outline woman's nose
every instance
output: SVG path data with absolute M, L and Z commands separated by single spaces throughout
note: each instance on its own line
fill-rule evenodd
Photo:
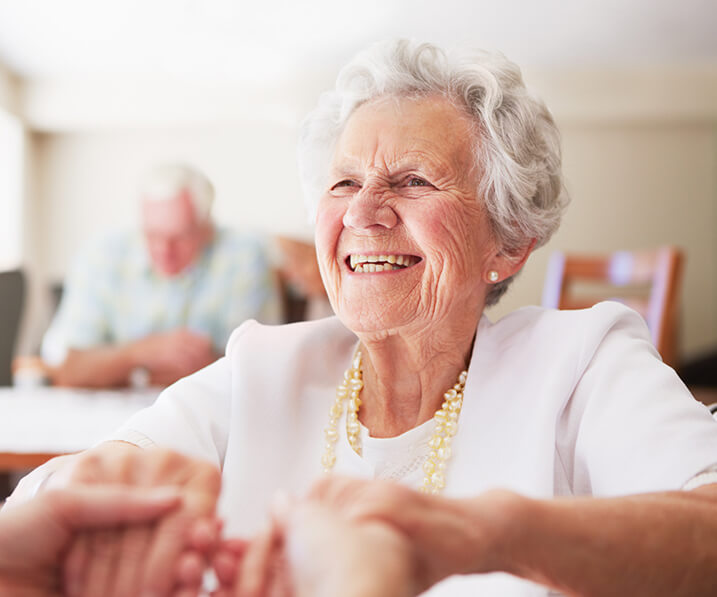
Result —
M 349 200 L 348 206 L 343 218 L 344 227 L 355 229 L 369 229 L 373 227 L 392 228 L 398 223 L 398 217 L 396 213 L 386 200 L 386 194 L 380 190 L 369 186 L 365 186 Z

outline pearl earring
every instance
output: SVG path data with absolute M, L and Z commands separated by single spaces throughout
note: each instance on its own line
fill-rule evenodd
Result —
M 498 281 L 499 277 L 499 273 L 496 270 L 492 270 L 488 272 L 488 278 L 490 282 L 494 283 Z

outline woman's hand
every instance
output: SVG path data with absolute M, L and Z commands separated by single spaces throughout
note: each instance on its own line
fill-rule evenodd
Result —
M 410 548 L 410 559 L 415 593 L 423 591 L 439 581 L 453 574 L 467 574 L 504 570 L 510 556 L 512 534 L 507 530 L 514 528 L 513 515 L 523 498 L 509 491 L 495 490 L 470 499 L 455 499 L 423 494 L 396 483 L 380 481 L 369 481 L 333 476 L 319 481 L 310 492 L 308 499 L 337 513 L 346 520 L 359 525 L 370 522 L 383 524 L 401 537 Z
M 217 553 L 214 564 L 222 588 L 215 593 L 215 597 L 356 597 L 407 597 L 418 594 L 414 587 L 410 546 L 402 535 L 390 526 L 378 521 L 358 522 L 349 520 L 327 506 L 311 502 L 302 502 L 294 505 L 280 515 L 274 517 L 269 527 L 248 543 L 237 540 L 228 540 Z
M 390 525 L 378 519 L 361 522 L 347 518 L 337 511 L 325 505 L 308 502 L 297 507 L 292 513 L 286 530 L 284 551 L 291 582 L 296 597 L 331 597 L 338 594 L 347 597 L 409 597 L 420 593 L 415 581 L 415 564 L 412 547 L 406 537 Z
M 197 592 L 204 567 L 204 555 L 196 552 L 197 543 L 211 549 L 218 533 L 214 517 L 220 486 L 220 473 L 213 465 L 164 449 L 143 449 L 121 442 L 108 442 L 77 456 L 53 474 L 46 485 L 46 489 L 106 484 L 148 488 L 161 487 L 175 487 L 182 497 L 182 505 L 156 523 L 134 525 L 121 529 L 105 529 L 82 534 L 76 539 L 66 558 L 65 569 L 65 590 L 70 597 L 140 595 L 142 591 L 159 597 L 170 594 L 179 587 L 187 588 L 190 594 Z M 200 529 L 190 535 L 190 529 Z M 198 534 L 200 541 L 193 540 Z
M 169 490 L 142 490 L 118 487 L 82 487 L 64 491 L 50 491 L 29 502 L 0 513 L 0 595 L 22 595 L 28 597 L 51 597 L 63 595 L 62 586 L 62 557 L 71 544 L 76 533 L 101 528 L 121 528 L 125 525 L 149 523 L 177 508 L 181 499 L 177 491 Z
M 288 592 L 274 592 L 277 586 L 288 586 L 298 595 L 416 595 L 450 575 L 499 570 L 510 552 L 509 535 L 502 525 L 510 520 L 512 505 L 522 498 L 508 491 L 493 491 L 469 500 L 450 499 L 422 494 L 395 483 L 330 477 L 316 484 L 306 499 L 276 513 L 269 529 L 247 545 L 241 545 L 231 558 L 231 549 L 222 550 L 216 570 L 223 585 L 222 595 L 234 595 L 238 597 L 292 594 Z M 233 594 L 229 589 L 232 580 L 236 580 Z

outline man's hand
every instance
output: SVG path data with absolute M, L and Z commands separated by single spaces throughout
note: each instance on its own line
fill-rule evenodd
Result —
M 209 337 L 183 329 L 174 331 L 160 334 L 154 334 L 128 344 L 100 346 L 94 348 L 69 350 L 63 363 L 49 371 L 53 384 L 63 386 L 103 388 L 128 385 L 131 373 L 138 368 L 145 368 L 149 373 L 151 385 L 166 386 L 214 362 L 218 356 L 213 351 Z
M 168 385 L 210 364 L 216 360 L 217 356 L 213 351 L 211 341 L 207 336 L 184 329 L 180 329 L 172 332 L 150 335 L 129 345 L 128 349 L 131 360 L 135 367 L 145 367 L 149 372 L 151 385 Z
M 190 530 L 204 525 L 204 535 L 218 535 L 218 528 L 214 521 L 215 510 L 220 488 L 220 472 L 213 465 L 162 449 L 143 449 L 121 442 L 108 442 L 68 460 L 48 480 L 44 489 L 83 487 L 104 484 L 143 488 L 172 487 L 182 496 L 182 505 L 156 524 L 140 524 L 119 530 L 113 529 L 85 533 L 78 537 L 69 551 L 65 564 L 66 592 L 71 596 L 91 596 L 140 595 L 143 589 L 159 596 L 169 595 L 179 584 L 195 589 L 199 585 L 204 564 L 194 548 L 195 543 L 190 536 Z M 215 536 L 203 540 L 207 549 L 211 548 Z
M 27 597 L 58 597 L 62 595 L 62 559 L 76 533 L 100 528 L 119 529 L 125 525 L 148 524 L 179 506 L 180 497 L 177 491 L 164 489 L 149 491 L 123 487 L 93 487 L 85 486 L 69 490 L 45 492 L 35 499 L 11 509 L 0 511 L 0 594 Z

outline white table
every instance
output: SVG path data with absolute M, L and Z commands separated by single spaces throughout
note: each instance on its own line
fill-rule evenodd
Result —
M 158 387 L 140 391 L 132 390 L 89 390 L 47 387 L 27 388 L 10 388 L 0 387 L 0 472 L 32 468 L 57 455 L 76 452 L 91 447 L 114 432 L 131 415 L 152 403 L 161 391 Z

